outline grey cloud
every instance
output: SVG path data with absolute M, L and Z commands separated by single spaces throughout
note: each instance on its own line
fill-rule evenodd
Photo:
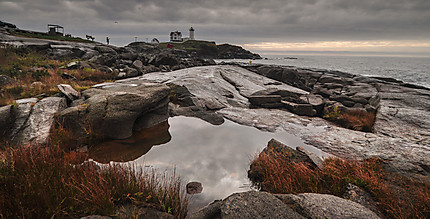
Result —
M 125 1 L 107 0 L 65 0 L 61 1 L 43 0 L 24 0 L 8 1 L 0 0 L 0 19 L 15 23 L 20 27 L 36 29 L 44 28 L 45 23 L 51 23 L 56 22 L 62 24 L 75 35 L 91 32 L 102 35 L 126 34 L 154 36 L 163 33 L 160 38 L 166 37 L 169 32 L 176 29 L 184 31 L 191 25 L 196 28 L 196 35 L 205 39 L 219 41 L 228 41 L 234 43 L 248 43 L 266 41 L 283 41 L 290 42 L 306 40 L 312 41 L 357 40 L 425 40 L 430 38 L 430 2 L 426 0 L 362 0 L 358 1 L 336 0 L 220 0 L 186 0 L 182 1 L 164 0 L 129 0 Z

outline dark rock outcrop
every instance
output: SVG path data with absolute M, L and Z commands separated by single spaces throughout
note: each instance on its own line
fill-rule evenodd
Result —
M 240 65 L 243 67 L 259 74 L 302 89 L 310 92 L 311 95 L 289 98 L 291 99 L 284 99 L 284 104 L 290 111 L 299 115 L 314 116 L 323 116 L 323 111 L 326 102 L 335 101 L 341 104 L 342 107 L 364 109 L 373 113 L 377 111 L 379 104 L 378 99 L 379 95 L 378 86 L 374 83 L 362 83 L 363 77 L 359 76 L 356 81 L 355 75 L 334 71 L 327 71 L 303 69 L 298 69 L 290 67 L 259 65 Z
M 90 129 L 97 135 L 102 138 L 111 139 L 123 139 L 131 136 L 133 129 L 140 129 L 139 125 L 151 126 L 157 123 L 160 119 L 154 120 L 154 124 L 136 122 L 147 114 L 152 112 L 162 114 L 161 112 L 153 112 L 159 109 L 164 109 L 164 117 L 166 120 L 168 116 L 167 107 L 168 101 L 169 87 L 164 85 L 144 84 L 112 84 L 107 83 L 85 91 L 82 93 L 83 99 L 76 100 L 73 107 L 70 107 L 61 112 L 59 119 L 63 126 L 71 130 L 78 139 L 84 138 L 87 134 L 86 132 Z
M 222 45 L 217 45 L 217 49 L 218 49 L 216 57 L 212 57 L 215 59 L 261 59 L 261 56 L 259 55 L 246 50 L 239 46 L 232 45 L 228 44 L 220 44 Z

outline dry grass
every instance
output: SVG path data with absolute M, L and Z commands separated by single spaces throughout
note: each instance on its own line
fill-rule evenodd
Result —
M 0 74 L 6 75 L 16 80 L 15 82 L 1 87 L 0 92 L 0 106 L 11 104 L 16 99 L 34 97 L 43 94 L 49 96 L 58 93 L 57 85 L 65 83 L 70 85 L 79 91 L 86 89 L 95 84 L 115 79 L 114 75 L 105 73 L 97 70 L 88 68 L 76 70 L 71 70 L 60 68 L 73 60 L 66 60 L 62 61 L 50 59 L 44 55 L 36 52 L 8 48 L 10 49 L 0 49 Z M 66 79 L 60 76 L 64 73 L 66 73 L 75 77 L 77 79 Z
M 85 155 L 74 152 L 68 153 L 58 147 L 43 148 L 37 147 L 23 147 L 16 149 L 10 149 L 4 152 L 0 167 L 0 218 L 43 218 L 62 217 L 71 218 L 92 214 L 114 215 L 118 206 L 125 204 L 133 204 L 138 206 L 155 208 L 159 210 L 172 213 L 178 218 L 182 218 L 186 215 L 187 200 L 179 179 L 172 173 L 159 174 L 155 171 L 138 171 L 134 168 L 115 165 L 100 167 L 90 162 L 81 164 Z
M 376 117 L 375 113 L 367 112 L 363 110 L 351 110 L 347 112 L 346 112 L 341 115 L 341 119 L 340 124 L 341 122 L 342 126 L 350 129 L 361 131 L 371 132 L 373 128 L 375 121 Z
M 143 170 L 132 166 L 114 165 L 107 165 L 99 166 L 92 162 L 84 162 L 88 159 L 87 154 L 68 151 L 74 141 L 73 136 L 66 130 L 60 127 L 56 127 L 47 146 L 43 147 L 35 145 L 15 148 L 9 147 L 0 152 L 0 218 L 74 218 L 94 214 L 115 216 L 120 206 L 129 205 L 153 208 L 173 214 L 177 218 L 184 218 L 187 210 L 188 200 L 180 180 L 175 174 L 175 170 L 160 173 L 153 169 Z
M 262 153 L 252 161 L 251 168 L 248 174 L 252 182 L 262 190 L 273 193 L 304 193 L 308 192 L 330 194 L 342 197 L 345 191 L 346 185 L 350 183 L 354 184 L 364 189 L 370 193 L 376 202 L 379 209 L 384 213 L 387 218 L 428 218 L 430 215 L 430 184 L 416 181 L 391 173 L 385 172 L 382 168 L 381 161 L 377 159 L 371 159 L 363 161 L 356 161 L 337 159 L 328 159 L 324 161 L 324 170 L 312 169 L 309 165 L 291 162 L 280 154 L 275 155 L 271 154 Z
M 373 128 L 376 118 L 376 113 L 370 112 L 363 110 L 358 109 L 354 110 L 354 109 L 351 110 L 341 111 L 336 107 L 329 111 L 324 113 L 323 119 L 324 118 L 346 128 L 359 131 L 372 132 Z

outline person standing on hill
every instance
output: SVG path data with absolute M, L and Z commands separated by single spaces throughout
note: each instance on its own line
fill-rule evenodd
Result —
M 111 38 L 107 37 L 106 38 L 107 45 L 109 45 L 109 41 L 110 39 Z

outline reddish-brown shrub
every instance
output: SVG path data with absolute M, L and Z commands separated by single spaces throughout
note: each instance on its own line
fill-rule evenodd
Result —
M 51 218 L 55 217 L 64 218 L 74 218 L 90 214 L 113 215 L 120 204 L 132 204 L 140 206 L 147 206 L 171 213 L 180 218 L 185 217 L 187 206 L 187 198 L 181 186 L 180 180 L 173 174 L 159 174 L 154 171 L 138 171 L 134 168 L 116 165 L 99 166 L 91 162 L 82 163 L 84 154 L 73 152 L 66 152 L 58 146 L 44 147 L 31 146 L 12 149 L 7 149 L 0 160 L 0 218 Z
M 267 153 L 262 153 L 252 161 L 251 168 L 248 175 L 254 185 L 258 186 L 261 190 L 273 193 L 306 193 L 306 192 L 331 194 L 342 197 L 345 191 L 346 185 L 350 183 L 354 184 L 368 191 L 373 197 L 382 213 L 389 218 L 428 218 L 430 215 L 430 183 L 419 182 L 408 178 L 391 173 L 385 172 L 382 168 L 381 160 L 377 159 L 370 159 L 362 161 L 345 160 L 332 158 L 326 159 L 323 164 L 324 168 L 321 170 L 312 168 L 308 165 L 300 163 L 291 162 L 281 154 Z M 391 181 L 386 179 L 391 177 Z

